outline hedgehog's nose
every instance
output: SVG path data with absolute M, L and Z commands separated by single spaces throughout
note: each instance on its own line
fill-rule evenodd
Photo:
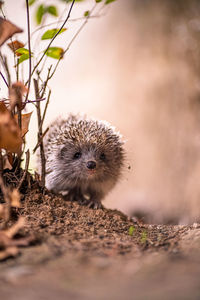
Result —
M 90 169 L 95 169 L 96 167 L 96 162 L 94 161 L 88 161 L 87 164 L 87 168 Z

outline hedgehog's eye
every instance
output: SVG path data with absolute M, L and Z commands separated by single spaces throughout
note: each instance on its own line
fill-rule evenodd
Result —
M 100 158 L 100 159 L 104 161 L 106 159 L 106 155 L 103 153 L 101 153 Z
M 73 157 L 75 159 L 79 159 L 81 156 L 82 155 L 81 152 L 76 152 Z

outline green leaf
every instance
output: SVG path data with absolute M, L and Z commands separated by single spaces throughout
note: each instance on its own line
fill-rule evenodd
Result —
M 129 229 L 129 234 L 131 237 L 136 229 L 134 226 L 130 226 Z
M 41 40 L 52 39 L 54 36 L 59 30 L 60 29 L 50 29 L 52 30 L 48 30 L 42 35 Z M 58 33 L 60 34 L 68 29 L 64 28 Z
M 115 0 L 107 0 L 105 1 L 105 5 L 106 5 L 112 2 L 117 1 Z
M 95 0 L 97 4 L 98 3 L 103 1 L 102 0 Z
M 25 48 L 18 48 L 15 52 L 19 54 L 20 54 L 24 55 L 22 54 L 28 54 L 29 56 L 29 50 Z
M 36 20 L 38 25 L 41 24 L 42 19 L 46 11 L 44 6 L 42 3 L 38 8 L 36 12 Z
M 34 5 L 34 2 L 37 0 L 28 0 L 28 4 L 30 7 L 33 3 Z
M 64 50 L 62 48 L 56 47 L 50 47 L 46 52 L 45 54 L 50 57 L 56 59 L 61 59 L 63 58 Z
M 47 8 L 46 6 L 46 11 L 50 14 L 57 17 L 58 16 L 58 12 L 56 6 L 48 6 Z
M 19 64 L 28 59 L 29 59 L 29 54 L 22 54 L 19 58 L 17 64 Z
M 90 11 L 88 10 L 84 12 L 84 16 L 87 17 L 90 15 Z

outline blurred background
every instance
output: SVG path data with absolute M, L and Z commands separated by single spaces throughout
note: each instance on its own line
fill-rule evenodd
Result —
M 163 223 L 186 224 L 200 221 L 199 203 L 200 199 L 200 63 L 200 2 L 196 0 L 159 1 L 155 0 L 117 0 L 96 13 L 97 17 L 89 19 L 88 23 L 71 46 L 49 84 L 52 90 L 52 94 L 45 125 L 60 115 L 66 116 L 70 112 L 80 112 L 99 119 L 107 120 L 121 132 L 126 142 L 126 150 L 127 160 L 123 175 L 117 186 L 106 198 L 103 204 L 107 207 L 119 209 L 131 216 L 136 216 L 149 223 Z M 17 36 L 19 40 L 26 41 L 26 24 L 25 1 L 21 0 L 17 1 L 7 0 L 5 4 L 5 13 L 8 19 L 20 27 L 25 29 L 25 33 Z M 83 20 L 67 22 L 68 30 L 57 38 L 53 45 L 66 47 Z M 84 12 L 91 9 L 96 4 L 94 0 L 80 2 L 76 2 L 72 11 L 71 18 L 75 19 L 83 16 Z M 29 132 L 27 137 L 31 150 L 36 144 L 36 122 L 33 114 Z M 44 1 L 57 6 L 60 13 L 65 9 L 66 5 L 63 0 Z M 38 35 L 34 34 L 33 41 L 37 47 L 41 47 L 38 52 L 45 48 L 45 42 L 38 42 Z M 30 7 L 32 18 L 31 31 L 37 27 L 34 19 L 36 4 Z M 11 57 L 10 67 L 13 67 L 12 54 L 6 44 L 1 51 Z M 26 76 L 29 64 L 25 61 L 23 72 Z M 51 16 L 47 23 L 56 21 Z M 50 57 L 47 63 L 56 63 Z M 5 97 L 4 86 L 0 92 Z M 36 166 L 33 159 L 32 167 Z M 34 93 L 29 96 L 34 98 Z

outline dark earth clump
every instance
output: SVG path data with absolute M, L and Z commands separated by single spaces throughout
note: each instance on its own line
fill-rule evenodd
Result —
M 40 187 L 30 176 L 22 187 L 22 207 L 17 210 L 13 208 L 9 226 L 21 215 L 26 218 L 26 224 L 15 238 L 31 236 L 33 242 L 27 247 L 21 248 L 21 255 L 1 262 L 0 275 L 0 291 L 2 299 L 119 299 L 175 299 L 199 299 L 200 294 L 199 283 L 200 270 L 199 266 L 200 258 L 200 227 L 197 223 L 190 226 L 150 225 L 135 222 L 117 210 L 103 209 L 94 210 L 75 202 L 68 201 L 61 196 L 55 195 Z

